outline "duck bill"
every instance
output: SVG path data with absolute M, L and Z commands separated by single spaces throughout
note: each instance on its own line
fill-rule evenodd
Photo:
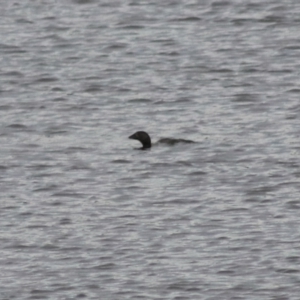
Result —
M 134 134 L 133 134 L 127 138 L 131 139 L 136 139 L 136 135 Z

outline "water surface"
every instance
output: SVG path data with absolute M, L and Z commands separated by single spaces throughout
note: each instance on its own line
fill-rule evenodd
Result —
M 57 2 L 52 0 L 3 2 L 0 14 L 0 79 L 0 140 L 1 144 L 0 179 L 0 299 L 203 299 L 207 300 L 280 299 L 298 300 L 300 291 L 300 257 L 299 253 L 300 229 L 299 97 L 300 5 L 296 0 L 240 1 L 170 1 L 102 1 L 82 0 Z M 194 140 L 194 144 L 157 145 L 149 151 L 137 151 L 138 142 L 127 138 L 137 130 L 147 130 L 155 143 L 161 138 L 180 138 Z

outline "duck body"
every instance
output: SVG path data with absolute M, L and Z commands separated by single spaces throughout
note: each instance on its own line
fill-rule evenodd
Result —
M 171 145 L 171 146 L 175 145 L 179 143 L 195 143 L 194 141 L 190 140 L 183 139 L 167 138 L 163 138 L 161 139 L 156 143 L 160 144 L 164 144 Z

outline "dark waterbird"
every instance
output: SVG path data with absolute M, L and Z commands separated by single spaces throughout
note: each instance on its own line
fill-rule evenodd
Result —
M 142 143 L 143 147 L 139 149 L 143 150 L 150 149 L 152 145 L 151 140 L 151 139 L 148 133 L 143 131 L 137 131 L 137 132 L 130 136 L 129 137 L 130 139 L 134 139 L 139 141 Z M 174 145 L 178 143 L 195 143 L 194 141 L 182 139 L 166 138 L 162 138 L 155 144 L 161 144 Z

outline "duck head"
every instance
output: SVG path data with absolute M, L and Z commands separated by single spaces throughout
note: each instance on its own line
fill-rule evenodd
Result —
M 141 149 L 147 149 L 151 148 L 151 139 L 147 132 L 141 131 L 137 131 L 137 132 L 130 136 L 128 137 L 131 139 L 133 139 L 137 140 L 141 142 L 143 146 Z

